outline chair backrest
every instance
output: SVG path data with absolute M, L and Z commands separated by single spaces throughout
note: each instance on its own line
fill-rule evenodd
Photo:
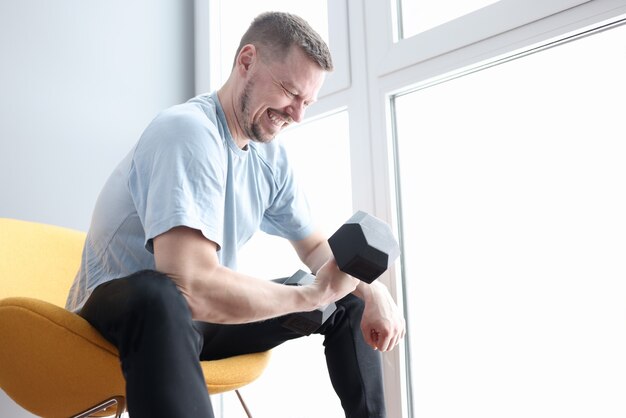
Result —
M 4 218 L 0 218 L 0 299 L 12 296 L 22 296 L 40 299 L 64 307 L 69 288 L 79 268 L 83 246 L 85 239 L 85 233 L 61 227 L 32 222 Z

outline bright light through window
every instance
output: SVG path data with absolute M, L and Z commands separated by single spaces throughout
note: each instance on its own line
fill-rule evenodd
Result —
M 398 1 L 400 5 L 402 28 L 402 38 L 408 38 L 422 32 L 489 5 L 497 2 L 499 0 L 464 0 L 448 1 L 426 0 L 393 0 L 396 4 Z
M 406 285 L 408 294 L 410 354 L 415 416 L 426 417 L 605 417 L 626 416 L 626 366 L 626 146 L 622 98 L 626 96 L 626 25 L 607 31 L 396 98 L 399 165 L 401 182 Z

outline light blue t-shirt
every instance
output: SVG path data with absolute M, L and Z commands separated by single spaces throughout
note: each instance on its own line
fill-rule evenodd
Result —
M 258 229 L 291 240 L 303 239 L 313 231 L 308 204 L 293 175 L 283 146 L 277 140 L 265 145 L 251 141 L 244 151 L 237 147 L 228 129 L 225 117 L 216 92 L 199 96 L 163 111 L 150 123 L 135 146 L 110 175 L 97 200 L 82 256 L 82 262 L 69 294 L 66 306 L 69 310 L 78 311 L 96 286 L 104 282 L 129 275 L 139 270 L 155 268 L 151 239 L 177 226 L 187 226 L 201 231 L 204 236 L 219 245 L 218 257 L 224 266 L 237 269 L 237 252 Z

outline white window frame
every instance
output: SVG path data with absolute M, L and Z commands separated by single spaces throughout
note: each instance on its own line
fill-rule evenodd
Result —
M 394 24 L 396 17 L 390 0 L 328 0 L 330 45 L 336 69 L 328 78 L 317 102 L 307 113 L 307 118 L 316 118 L 341 109 L 347 109 L 350 117 L 351 171 L 353 182 L 353 206 L 371 213 L 395 225 L 397 221 L 393 172 L 392 128 L 390 99 L 393 95 L 499 57 L 509 55 L 571 32 L 626 13 L 626 0 L 503 0 L 407 39 L 396 40 Z M 214 58 L 220 56 L 219 43 L 208 28 L 218 25 L 219 0 L 195 0 L 196 92 L 206 92 L 218 87 L 213 81 L 219 69 Z M 384 355 L 384 372 L 388 417 L 412 417 L 407 391 L 409 383 L 405 374 L 405 351 L 402 347 Z M 401 306 L 403 297 L 400 268 L 393 268 L 379 279 L 385 283 Z
M 385 59 L 379 61 L 378 74 L 382 75 L 404 67 L 416 64 L 449 52 L 453 51 L 533 22 L 548 16 L 590 1 L 591 0 L 555 0 L 543 2 L 524 2 L 517 0 L 502 0 L 406 39 L 402 39 L 396 43 L 389 42 L 389 37 L 397 38 L 393 33 L 398 31 L 393 27 L 386 29 L 387 37 L 378 46 L 382 49 L 377 53 L 385 55 Z M 399 19 L 391 16 L 386 21 L 395 21 Z M 376 14 L 384 11 L 374 10 Z M 382 4 L 377 1 L 376 5 Z

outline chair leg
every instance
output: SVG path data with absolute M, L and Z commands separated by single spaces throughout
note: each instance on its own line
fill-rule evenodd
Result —
M 240 394 L 239 390 L 235 390 L 235 391 L 240 402 L 248 418 L 252 418 L 252 416 L 246 404 L 243 399 L 242 395 Z
M 121 396 L 115 396 L 95 406 L 70 418 L 85 418 L 89 417 L 94 413 L 103 411 L 112 406 L 117 405 L 115 418 L 121 418 L 121 415 L 126 411 L 126 405 L 125 398 Z

